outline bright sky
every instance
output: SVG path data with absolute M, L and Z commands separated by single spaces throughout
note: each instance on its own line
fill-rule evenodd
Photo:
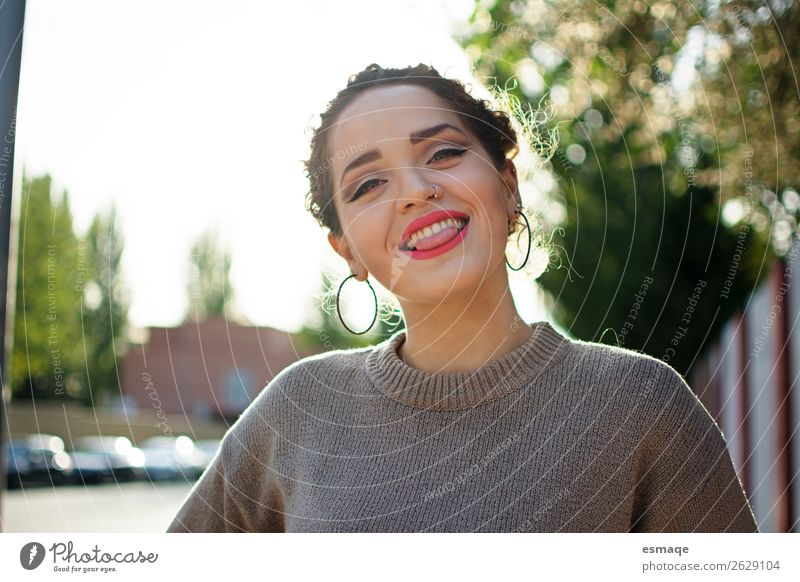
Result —
M 318 302 L 321 269 L 331 265 L 346 275 L 346 263 L 330 249 L 323 231 L 303 207 L 308 186 L 300 161 L 308 157 L 309 125 L 350 76 L 374 61 L 384 66 L 433 65 L 444 75 L 469 80 L 469 61 L 451 37 L 452 22 L 465 21 L 473 8 L 473 0 L 293 2 L 104 1 L 27 0 L 17 128 L 17 151 L 29 174 L 50 173 L 58 191 L 68 189 L 78 231 L 83 232 L 96 212 L 117 201 L 125 241 L 124 276 L 133 298 L 129 317 L 134 326 L 178 324 L 185 309 L 189 250 L 192 240 L 209 226 L 217 226 L 232 251 L 236 306 L 255 324 L 297 330 Z M 542 318 L 529 290 L 514 295 L 529 321 Z

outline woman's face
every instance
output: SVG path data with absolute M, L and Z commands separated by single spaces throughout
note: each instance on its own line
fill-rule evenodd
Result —
M 505 255 L 509 220 L 516 218 L 516 175 L 511 161 L 499 172 L 476 137 L 472 136 L 456 114 L 430 90 L 410 84 L 371 88 L 357 97 L 343 110 L 329 134 L 328 151 L 332 165 L 333 199 L 343 231 L 342 237 L 329 236 L 330 243 L 362 281 L 370 273 L 401 301 L 436 304 L 458 296 L 473 294 L 488 281 L 505 276 Z M 438 198 L 432 198 L 434 184 L 438 186 Z M 418 236 L 407 238 L 414 231 Z

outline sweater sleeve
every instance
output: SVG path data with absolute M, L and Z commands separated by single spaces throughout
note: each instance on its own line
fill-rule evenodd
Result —
M 223 439 L 218 452 L 193 487 L 169 526 L 166 532 L 284 532 L 284 494 L 272 469 L 273 457 L 269 426 L 259 411 L 263 398 L 257 398 L 230 428 Z
M 735 470 L 722 433 L 713 418 L 677 371 L 659 360 L 651 376 L 645 380 L 642 404 L 646 423 L 641 441 L 640 471 L 636 491 L 631 531 L 648 532 L 758 532 L 755 519 Z
M 223 444 L 215 457 L 192 488 L 167 530 L 168 533 L 252 531 L 252 525 L 248 521 L 247 514 L 230 494 L 224 459 L 230 453 Z

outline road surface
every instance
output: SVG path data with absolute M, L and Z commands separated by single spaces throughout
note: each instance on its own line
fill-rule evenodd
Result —
M 186 483 L 163 483 L 135 482 L 89 486 L 35 487 L 5 492 L 2 501 L 2 531 L 8 533 L 38 532 L 44 533 L 95 532 L 164 532 L 192 486 Z

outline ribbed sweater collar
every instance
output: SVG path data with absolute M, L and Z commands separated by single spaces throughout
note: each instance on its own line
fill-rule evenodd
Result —
M 405 330 L 396 333 L 369 352 L 365 363 L 366 373 L 377 389 L 386 396 L 400 403 L 419 408 L 441 410 L 458 410 L 476 407 L 517 391 L 527 382 L 531 381 L 546 368 L 553 365 L 564 354 L 561 348 L 570 341 L 544 320 L 530 324 L 533 333 L 523 345 L 475 370 L 462 372 L 432 373 L 409 366 L 400 358 L 398 351 L 406 338 Z

